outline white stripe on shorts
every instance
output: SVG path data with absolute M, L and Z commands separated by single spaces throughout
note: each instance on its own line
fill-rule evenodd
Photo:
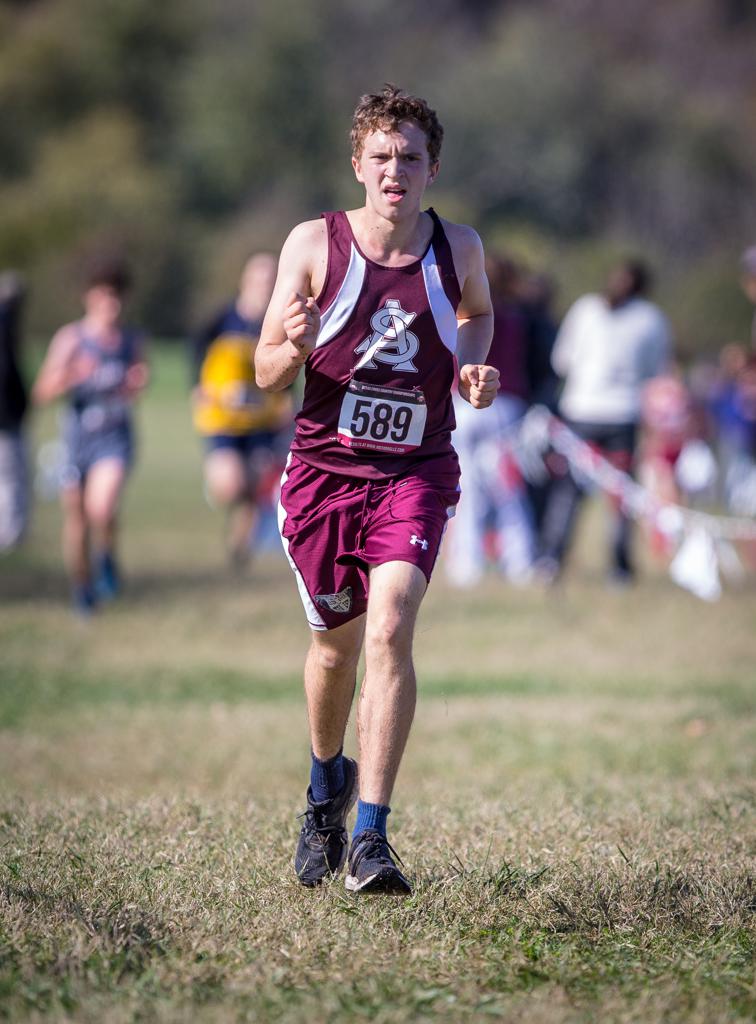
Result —
M 288 478 L 288 469 L 292 459 L 291 451 L 287 458 L 286 466 L 280 482 L 281 494 L 278 504 L 278 525 L 285 554 L 294 573 L 301 600 L 303 604 L 310 628 L 317 631 L 324 631 L 328 628 L 318 611 L 308 591 L 304 580 L 289 550 L 289 542 L 284 535 L 284 525 L 287 515 L 282 499 L 284 486 Z

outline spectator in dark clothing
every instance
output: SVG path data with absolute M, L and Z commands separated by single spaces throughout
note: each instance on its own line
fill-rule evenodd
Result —
M 554 370 L 551 359 L 558 329 L 557 322 L 552 310 L 555 288 L 553 281 L 548 275 L 538 273 L 525 276 L 520 286 L 521 305 L 527 321 L 527 347 L 526 360 L 529 385 L 529 400 L 531 405 L 544 405 L 552 411 L 556 410 L 559 383 L 560 379 Z
M 741 260 L 741 282 L 744 293 L 751 303 L 756 307 L 756 246 L 751 246 L 742 253 Z M 752 321 L 750 341 L 752 353 L 756 354 L 756 310 Z
M 532 273 L 523 277 L 519 291 L 527 325 L 527 340 L 526 363 L 529 385 L 529 404 L 543 406 L 556 413 L 560 379 L 553 368 L 551 358 L 559 326 L 552 310 L 556 290 L 552 278 L 542 273 Z M 544 457 L 545 466 L 542 477 L 530 476 L 527 481 L 527 490 L 536 538 L 536 551 L 541 550 L 540 533 L 554 474 L 565 471 L 562 457 L 553 452 L 547 452 Z
M 457 586 L 472 587 L 481 580 L 492 555 L 505 579 L 516 585 L 527 581 L 534 555 L 532 521 L 526 490 L 515 453 L 517 428 L 527 408 L 530 389 L 527 366 L 528 322 L 517 292 L 520 270 L 505 256 L 488 255 L 486 269 L 490 284 L 494 317 L 493 341 L 486 361 L 500 371 L 501 387 L 491 406 L 484 410 L 471 410 L 468 403 L 455 396 L 456 428 L 454 438 L 462 475 L 462 496 L 446 546 L 446 569 L 450 581 Z
M 28 395 L 19 365 L 20 317 L 25 295 L 25 286 L 21 276 L 11 271 L 0 273 L 0 551 L 8 550 L 20 541 L 28 521 L 28 475 L 26 450 L 23 426 L 28 404 Z

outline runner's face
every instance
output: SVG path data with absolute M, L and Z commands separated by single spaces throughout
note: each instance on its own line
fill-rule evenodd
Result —
M 277 261 L 272 255 L 264 254 L 257 254 L 248 260 L 243 271 L 240 284 L 240 293 L 247 299 L 253 302 L 258 301 L 265 305 L 269 302 L 275 283 L 277 271 Z
M 118 320 L 122 309 L 123 301 L 118 292 L 113 288 L 107 285 L 96 285 L 87 290 L 84 297 L 84 306 L 86 314 L 95 318 L 106 324 L 115 324 Z
M 419 210 L 425 188 L 434 180 L 438 170 L 438 163 L 431 164 L 428 153 L 426 133 L 414 121 L 402 122 L 395 131 L 375 131 L 364 137 L 361 155 L 351 161 L 358 181 L 365 185 L 368 204 L 387 219 L 398 220 Z

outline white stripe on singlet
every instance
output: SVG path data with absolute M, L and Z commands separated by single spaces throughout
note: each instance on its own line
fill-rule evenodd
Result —
M 349 264 L 342 283 L 334 300 L 322 316 L 316 347 L 321 347 L 333 339 L 345 326 L 353 312 L 360 295 L 364 280 L 366 263 L 364 258 L 360 255 L 352 243 Z
M 455 311 L 443 287 L 435 254 L 432 245 L 422 262 L 422 268 L 426 291 L 438 333 L 444 345 L 452 354 L 456 354 L 458 325 Z

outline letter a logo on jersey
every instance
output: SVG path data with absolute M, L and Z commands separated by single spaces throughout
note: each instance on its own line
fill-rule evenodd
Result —
M 355 353 L 365 353 L 356 368 L 377 369 L 377 362 L 392 365 L 395 370 L 405 372 L 418 372 L 412 360 L 419 350 L 419 338 L 407 329 L 418 314 L 404 311 L 397 299 L 388 299 L 385 305 L 373 314 L 370 322 L 373 332 L 355 349 Z

